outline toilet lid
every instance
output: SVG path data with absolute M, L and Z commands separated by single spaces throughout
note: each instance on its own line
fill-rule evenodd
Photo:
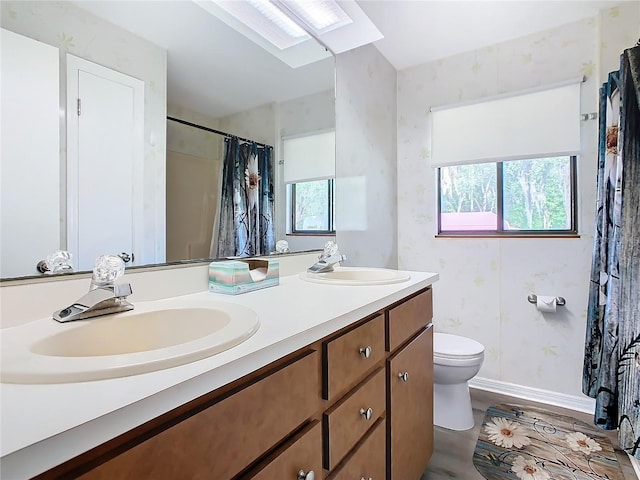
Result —
M 456 358 L 478 356 L 484 352 L 484 346 L 480 343 L 472 339 L 455 335 L 442 333 L 434 333 L 434 355 L 442 357 L 454 357 Z

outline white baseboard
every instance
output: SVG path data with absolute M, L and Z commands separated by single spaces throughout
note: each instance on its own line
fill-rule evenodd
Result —
M 595 409 L 595 399 L 585 396 L 575 396 L 541 389 L 514 384 L 480 377 L 474 377 L 469 382 L 469 386 L 476 389 L 493 392 L 514 397 L 546 404 L 586 413 L 594 413 Z

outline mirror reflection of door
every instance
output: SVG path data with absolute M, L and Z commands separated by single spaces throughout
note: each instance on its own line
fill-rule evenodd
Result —
M 59 127 L 59 52 L 57 48 L 7 30 L 2 28 L 0 46 L 1 101 L 0 208 L 0 277 L 4 278 L 38 273 L 35 267 L 38 261 L 60 247 L 60 223 L 59 206 L 60 202 Z
M 67 55 L 67 232 L 68 248 L 74 257 L 74 265 L 76 270 L 90 270 L 96 257 L 105 254 L 117 254 L 124 252 L 134 258 L 138 255 L 142 233 L 142 182 L 136 179 L 141 178 L 144 142 L 143 135 L 144 82 L 135 78 L 71 55 Z

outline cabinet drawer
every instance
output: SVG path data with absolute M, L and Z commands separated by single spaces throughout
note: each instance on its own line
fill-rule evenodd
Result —
M 432 321 L 433 314 L 432 289 L 429 289 L 415 296 L 401 304 L 388 311 L 387 332 L 387 351 L 391 352 Z
M 328 400 L 334 400 L 347 388 L 353 385 L 370 369 L 385 357 L 384 346 L 384 317 L 380 315 L 366 323 L 334 339 L 323 344 L 324 361 L 323 397 Z
M 267 465 L 257 473 L 248 475 L 244 478 L 254 480 L 272 480 L 276 479 L 289 480 L 296 480 L 301 470 L 308 474 L 311 470 L 319 480 L 322 473 L 322 431 L 320 422 L 314 421 L 301 432 L 297 434 L 281 449 L 266 460 Z
M 323 421 L 325 428 L 325 468 L 331 470 L 339 463 L 358 441 L 373 425 L 377 419 L 384 414 L 386 403 L 386 390 L 384 370 L 382 367 L 354 391 L 326 412 L 323 417 Z
M 386 476 L 386 469 L 385 454 L 386 446 L 385 442 L 386 436 L 385 422 L 384 419 L 379 419 L 369 435 L 340 469 L 336 471 L 334 475 L 330 477 L 330 480 L 358 480 L 364 478 L 374 480 L 385 480 Z
M 433 450 L 433 329 L 431 325 L 422 332 L 388 361 L 388 370 L 389 400 L 388 409 L 390 445 L 388 462 L 392 480 L 419 479 L 426 468 Z
M 295 360 L 254 383 L 166 429 L 83 475 L 82 479 L 156 480 L 169 479 L 189 479 L 228 480 L 241 471 L 301 425 L 319 409 L 318 352 L 309 350 Z

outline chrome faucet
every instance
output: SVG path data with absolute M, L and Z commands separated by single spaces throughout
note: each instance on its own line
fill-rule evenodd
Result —
M 90 291 L 79 299 L 73 304 L 67 307 L 57 311 L 53 315 L 53 319 L 63 323 L 131 310 L 135 307 L 125 299 L 133 292 L 130 284 L 116 284 L 102 286 Z
M 307 272 L 312 273 L 326 273 L 334 270 L 334 266 L 346 260 L 346 255 L 340 254 L 338 248 L 337 244 L 331 241 L 328 241 L 325 246 L 323 251 L 316 263 L 307 269 Z
M 134 306 L 125 299 L 132 294 L 132 288 L 130 284 L 115 284 L 114 281 L 124 273 L 124 263 L 121 258 L 111 255 L 103 255 L 96 259 L 89 292 L 69 306 L 54 312 L 53 319 L 63 323 L 132 310 Z

